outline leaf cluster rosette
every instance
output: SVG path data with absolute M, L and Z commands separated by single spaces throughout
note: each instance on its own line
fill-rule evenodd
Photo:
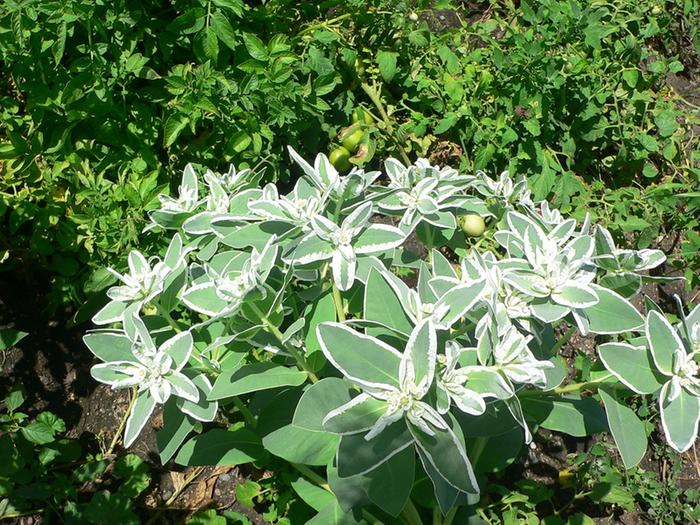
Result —
M 648 444 L 644 425 L 629 403 L 631 394 L 657 397 L 666 438 L 673 449 L 684 451 L 696 440 L 700 415 L 700 309 L 696 308 L 675 327 L 650 300 L 646 318 L 629 302 L 644 282 L 656 279 L 645 273 L 665 261 L 660 250 L 618 250 L 606 228 L 565 217 L 545 202 L 533 203 L 524 178 L 511 178 L 507 171 L 494 181 L 483 173 L 469 176 L 419 160 L 411 166 L 387 159 L 384 174 L 356 169 L 341 175 L 321 153 L 311 165 L 289 149 L 302 174 L 287 195 L 274 183 L 259 188 L 261 174 L 233 168 L 223 176 L 207 171 L 200 180 L 193 166 L 186 167 L 176 196 L 161 196 L 161 208 L 151 212 L 149 228 L 172 236 L 162 259 L 131 252 L 127 274 L 116 273 L 123 283 L 107 291 L 109 301 L 93 320 L 108 327 L 86 334 L 85 343 L 103 363 L 93 366 L 93 378 L 114 387 L 136 389 L 126 428 L 125 445 L 131 445 L 157 406 L 164 405 L 164 427 L 157 435 L 162 460 L 188 465 L 266 463 L 275 455 L 315 479 L 320 475 L 310 468 L 325 467 L 332 498 L 319 512 L 319 521 L 330 515 L 354 519 L 361 508 L 396 516 L 407 506 L 419 474 L 430 479 L 433 492 L 426 497 L 446 515 L 477 500 L 486 475 L 513 462 L 539 426 L 577 436 L 610 430 L 628 468 L 639 462 Z M 559 351 L 575 331 L 606 340 L 597 348 L 598 358 L 585 381 L 564 383 L 570 372 Z M 491 223 L 485 238 L 468 247 L 455 217 L 467 213 L 483 215 Z M 416 238 L 429 241 L 424 258 L 408 250 Z M 388 483 L 394 488 L 387 497 L 380 488 Z

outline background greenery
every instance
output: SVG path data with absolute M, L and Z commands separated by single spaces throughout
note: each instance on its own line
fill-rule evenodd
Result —
M 287 144 L 308 157 L 333 148 L 356 107 L 362 106 L 374 116 L 368 130 L 368 154 L 355 162 L 372 168 L 386 157 L 424 157 L 471 172 L 481 169 L 495 175 L 505 168 L 528 176 L 534 194 L 581 218 L 588 211 L 609 227 L 618 240 L 641 248 L 662 243 L 674 265 L 685 273 L 689 289 L 700 283 L 700 152 L 698 134 L 700 108 L 677 94 L 678 78 L 697 88 L 700 75 L 700 5 L 697 0 L 616 0 L 612 1 L 558 0 L 451 2 L 368 0 L 329 0 L 321 2 L 217 0 L 56 0 L 5 0 L 0 6 L 0 244 L 0 270 L 37 284 L 51 282 L 46 309 L 68 304 L 79 305 L 77 321 L 89 318 L 100 291 L 110 284 L 101 266 L 123 267 L 129 249 L 137 247 L 147 252 L 155 239 L 141 233 L 146 211 L 155 204 L 157 193 L 170 191 L 187 161 L 224 171 L 230 163 L 264 169 L 266 180 L 290 181 Z M 653 488 L 647 476 L 629 474 L 619 483 L 650 509 L 658 497 L 681 517 L 687 511 L 673 507 L 678 497 Z M 532 514 L 541 496 L 520 488 L 526 500 L 503 503 L 491 510 L 503 520 Z M 602 474 L 575 462 L 579 487 L 594 486 Z

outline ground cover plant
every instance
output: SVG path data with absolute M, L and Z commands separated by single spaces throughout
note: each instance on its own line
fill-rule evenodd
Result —
M 230 162 L 249 168 L 262 161 L 269 181 L 286 176 L 289 166 L 284 150 L 288 143 L 307 156 L 324 149 L 337 161 L 366 165 L 378 150 L 401 160 L 431 154 L 469 171 L 490 167 L 527 175 L 537 199 L 548 198 L 580 219 L 586 208 L 609 227 L 617 239 L 634 234 L 638 248 L 647 248 L 664 227 L 680 231 L 684 249 L 670 261 L 682 269 L 697 264 L 697 205 L 691 190 L 697 183 L 697 139 L 692 132 L 697 112 L 664 83 L 668 77 L 697 67 L 697 2 L 597 4 L 551 0 L 519 5 L 491 1 L 463 10 L 435 9 L 427 2 L 306 2 L 293 7 L 278 0 L 252 5 L 239 1 L 179 0 L 175 2 L 58 2 L 10 1 L 0 7 L 0 59 L 7 73 L 0 91 L 3 127 L 0 132 L 3 181 L 0 191 L 3 237 L 14 241 L 1 247 L 0 260 L 4 270 L 46 272 L 54 285 L 52 304 L 84 304 L 85 298 L 111 284 L 99 267 L 125 265 L 124 252 L 150 243 L 142 234 L 144 212 L 157 205 L 156 194 L 176 184 L 169 176 L 190 161 L 221 170 Z M 359 104 L 364 107 L 362 129 L 343 134 Z M 358 131 L 365 132 L 359 151 L 344 151 L 343 142 Z M 77 320 L 87 320 L 96 307 L 91 302 Z M 693 285 L 697 276 L 688 270 L 687 281 Z
M 684 297 L 687 312 L 696 305 L 700 258 L 698 171 L 699 10 L 697 0 L 599 2 L 540 0 L 531 2 L 337 1 L 311 2 L 214 0 L 58 2 L 11 0 L 0 9 L 0 179 L 0 399 L 0 439 L 18 452 L 12 467 L 31 471 L 15 479 L 0 478 L 0 519 L 17 513 L 89 522 L 113 515 L 117 520 L 185 519 L 171 507 L 203 508 L 215 503 L 182 495 L 166 481 L 183 473 L 198 492 L 214 478 L 229 512 L 202 511 L 193 523 L 305 523 L 329 496 L 309 485 L 306 475 L 325 486 L 329 474 L 314 466 L 303 475 L 289 462 L 273 454 L 228 470 L 180 465 L 159 465 L 152 427 L 161 428 L 160 404 L 131 449 L 150 464 L 151 482 L 130 508 L 120 488 L 131 475 L 114 465 L 123 452 L 112 439 L 130 392 L 99 387 L 89 376 L 90 358 L 78 340 L 87 327 L 55 329 L 88 320 L 110 300 L 104 292 L 130 273 L 130 250 L 162 258 L 172 237 L 155 227 L 145 231 L 149 215 L 160 221 L 175 220 L 208 194 L 205 166 L 224 174 L 232 162 L 239 170 L 228 175 L 264 192 L 287 220 L 301 213 L 295 188 L 300 165 L 287 153 L 287 144 L 309 161 L 321 150 L 342 175 L 354 168 L 386 172 L 382 160 L 393 156 L 406 167 L 421 156 L 471 175 L 482 169 L 495 177 L 505 169 L 527 181 L 512 181 L 582 226 L 586 217 L 609 232 L 593 234 L 599 245 L 637 251 L 662 248 L 668 259 L 648 272 L 643 261 L 619 249 L 596 261 L 598 283 L 626 296 L 643 285 L 632 301 L 642 313 L 648 309 L 641 294 L 650 294 L 675 324 L 674 293 Z M 481 491 L 479 504 L 456 517 L 453 523 L 473 512 L 486 522 L 578 523 L 614 514 L 616 518 L 692 522 L 696 482 L 694 450 L 679 455 L 666 446 L 657 396 L 615 390 L 643 421 L 650 447 L 639 467 L 625 470 L 607 433 L 561 439 L 539 424 L 546 410 L 529 414 L 534 440 L 507 469 L 474 458 L 471 435 L 465 440 Z M 511 229 L 500 213 L 466 215 L 438 199 L 457 219 L 453 236 L 419 227 L 401 244 L 428 262 L 435 246 L 455 264 L 474 246 L 493 252 L 495 231 Z M 302 389 L 283 395 L 272 389 L 220 400 L 216 423 L 183 417 L 195 433 L 242 423 L 262 437 L 277 429 L 274 412 L 290 414 Z M 600 377 L 598 344 L 645 341 L 606 335 L 583 337 L 577 331 L 559 350 L 568 370 L 567 383 L 581 384 L 583 404 L 602 400 L 595 387 Z M 63 455 L 46 463 L 66 477 L 57 478 L 40 462 L 54 444 L 27 443 L 21 427 L 55 421 L 43 411 L 66 421 L 56 440 L 80 438 L 80 458 L 69 464 Z M 317 304 L 310 283 L 295 312 L 269 318 L 280 328 L 304 314 L 331 317 L 332 293 Z M 308 323 L 290 341 L 303 337 L 311 369 L 320 377 L 333 373 Z M 437 506 L 418 457 L 412 501 L 425 521 Z M 179 371 L 197 384 L 216 379 L 217 355 L 210 366 L 186 366 Z M 364 305 L 355 282 L 349 291 L 340 291 L 350 319 L 364 316 Z M 395 208 L 373 198 L 373 221 L 400 228 Z M 327 256 L 326 289 L 342 253 L 366 267 L 368 254 L 338 249 Z M 182 167 L 190 163 L 198 178 L 198 198 L 179 192 Z M 44 511 L 24 496 L 60 480 Z M 172 314 L 181 330 L 202 320 L 182 302 Z M 417 285 L 416 259 L 390 271 L 410 287 Z M 487 177 L 466 192 L 483 200 L 500 187 Z M 682 383 L 674 368 L 655 376 L 667 394 Z M 267 362 L 264 347 L 280 347 L 272 334 L 244 363 Z M 201 252 L 225 250 L 212 244 L 184 254 L 189 270 Z M 152 274 L 154 294 L 160 277 L 172 278 L 170 260 Z M 21 384 L 27 391 L 18 421 L 13 392 Z M 647 282 L 647 272 L 659 277 L 670 271 L 686 280 Z M 152 298 L 140 310 L 149 329 L 154 320 Z M 167 401 L 167 420 L 191 400 Z M 320 211 L 324 194 L 308 200 L 308 213 Z M 167 327 L 155 327 L 154 348 L 160 350 Z M 114 513 L 86 512 L 92 506 L 113 504 Z M 546 476 L 538 478 L 538 459 L 552 463 Z M 599 352 L 638 354 L 623 345 Z M 266 285 L 279 285 L 279 271 L 272 269 Z M 137 376 L 154 364 L 147 360 L 132 369 Z M 370 184 L 385 187 L 390 180 L 385 172 Z M 583 460 L 565 454 L 590 449 Z M 109 294 L 128 299 L 129 287 Z M 273 362 L 289 366 L 283 351 Z M 425 396 L 432 402 L 439 382 Z M 388 341 L 399 352 L 403 341 Z M 559 324 L 555 337 L 567 335 Z
M 84 336 L 85 345 L 103 362 L 92 367 L 92 377 L 115 388 L 133 389 L 124 432 L 125 446 L 132 445 L 158 405 L 164 407 L 164 426 L 157 436 L 161 460 L 187 465 L 266 464 L 272 455 L 285 460 L 304 477 L 291 487 L 318 513 L 308 523 L 392 522 L 392 516 L 414 525 L 431 516 L 435 523 L 462 522 L 473 514 L 488 473 L 505 469 L 532 440 L 532 428 L 539 427 L 578 436 L 609 431 L 627 469 L 638 464 L 648 449 L 644 423 L 629 406 L 629 397 L 654 396 L 667 445 L 682 453 L 695 443 L 700 417 L 700 306 L 686 314 L 680 304 L 673 324 L 654 302 L 647 298 L 643 315 L 630 302 L 644 282 L 665 278 L 645 275 L 666 259 L 660 250 L 621 250 L 604 227 L 565 217 L 545 201 L 534 203 L 525 179 L 503 173 L 495 180 L 481 172 L 472 176 L 421 159 L 409 167 L 392 158 L 384 163 L 385 184 L 378 183 L 380 173 L 357 169 L 341 175 L 321 153 L 311 165 L 290 148 L 290 155 L 303 171 L 292 192 L 281 196 L 276 184 L 259 185 L 260 175 L 248 169 L 198 175 L 192 166 L 185 168 L 177 197 L 161 196 L 161 208 L 150 213 L 150 227 L 170 239 L 165 252 L 148 257 L 137 251 L 129 253 L 129 272 L 107 291 L 110 301 L 92 320 L 103 327 Z M 576 332 L 604 336 L 588 381 L 573 383 L 559 349 Z M 456 218 L 476 214 L 489 220 L 489 229 L 469 247 Z M 411 235 L 421 240 L 424 258 L 404 248 Z

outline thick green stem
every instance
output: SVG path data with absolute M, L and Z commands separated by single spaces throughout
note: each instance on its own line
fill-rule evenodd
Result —
M 176 333 L 180 333 L 182 331 L 176 322 L 165 308 L 158 302 L 153 302 L 158 312 L 168 323 L 173 329 Z
M 457 512 L 458 508 L 459 507 L 453 507 L 447 514 L 443 522 L 443 525 L 452 525 L 452 523 Z
M 391 137 L 402 159 L 406 165 L 412 164 L 411 163 L 408 156 L 396 136 L 391 117 L 387 113 L 381 100 L 379 92 L 374 86 L 370 86 L 366 83 L 362 81 L 361 86 L 362 90 L 366 93 L 379 112 L 386 127 L 387 131 Z
M 340 292 L 334 282 L 332 285 L 332 291 L 333 299 L 338 320 L 338 321 L 342 322 L 346 320 L 345 312 L 344 310 L 342 298 Z
M 559 338 L 552 349 L 552 355 L 556 355 L 561 349 L 571 338 L 576 330 L 576 326 L 570 326 L 568 330 Z
M 403 518 L 407 525 L 422 525 L 423 523 L 421 517 L 412 501 L 409 498 L 401 513 L 401 517 Z
M 314 383 L 318 382 L 318 378 L 308 365 L 303 355 L 295 348 L 290 345 L 287 345 L 284 341 L 284 336 L 282 333 L 254 303 L 250 303 L 249 306 L 258 316 L 263 324 L 265 330 L 272 334 L 294 358 L 301 369 L 306 372 L 310 380 Z
M 232 399 L 234 404 L 243 417 L 247 424 L 253 428 L 257 427 L 257 422 L 254 416 L 243 402 L 238 396 L 234 396 L 230 399 Z
M 519 398 L 544 396 L 553 395 L 559 395 L 582 391 L 586 390 L 593 391 L 597 390 L 600 384 L 614 376 L 609 373 L 593 381 L 573 383 L 555 388 L 551 390 L 545 391 L 534 389 L 524 390 L 517 393 Z

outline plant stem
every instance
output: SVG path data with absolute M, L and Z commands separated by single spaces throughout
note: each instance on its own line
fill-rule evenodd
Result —
M 172 317 L 158 301 L 152 304 L 154 304 L 159 314 L 164 317 L 170 326 L 174 329 L 176 333 L 179 333 L 183 330 L 177 325 L 177 323 Z
M 341 322 L 346 320 L 342 299 L 340 292 L 334 282 L 332 285 L 332 291 L 335 308 L 338 320 Z
M 570 340 L 574 333 L 576 329 L 576 327 L 572 325 L 568 329 L 557 341 L 552 349 L 552 355 L 556 355 L 566 343 Z
M 334 18 L 317 23 L 310 26 L 299 32 L 297 36 L 301 36 L 318 28 L 325 27 L 333 24 L 343 20 L 352 16 L 352 13 L 345 13 Z
M 284 341 L 284 336 L 282 333 L 254 303 L 250 303 L 249 306 L 258 316 L 263 324 L 266 331 L 272 334 L 294 358 L 301 369 L 306 372 L 312 382 L 314 383 L 318 382 L 318 378 L 308 365 L 302 354 L 295 348 L 286 344 Z
M 104 455 L 107 456 L 112 456 L 113 451 L 117 444 L 124 428 L 127 420 L 136 401 L 137 395 L 136 389 L 135 387 L 131 389 L 131 399 L 129 404 L 124 415 L 121 420 L 117 430 L 111 442 L 109 447 Z
M 293 463 L 289 464 L 303 475 L 320 487 L 327 491 L 332 493 L 332 491 L 326 479 L 325 479 L 305 465 L 301 464 Z
M 232 399 L 234 404 L 243 417 L 247 424 L 253 428 L 257 427 L 257 422 L 254 416 L 238 396 L 233 396 Z
M 289 464 L 301 474 L 321 488 L 330 493 L 335 495 L 329 485 L 326 479 L 315 472 L 305 465 L 291 462 Z M 363 509 L 362 514 L 368 521 L 374 525 L 383 525 L 383 523 L 375 516 L 365 509 Z M 419 521 L 417 525 L 421 525 Z
M 452 523 L 457 512 L 458 508 L 459 507 L 452 507 L 445 517 L 444 522 L 443 520 L 443 525 L 452 525 Z
M 379 112 L 388 132 L 392 138 L 403 161 L 408 165 L 410 165 L 410 161 L 406 153 L 401 144 L 396 137 L 392 121 L 385 109 L 378 91 L 375 86 L 370 86 L 365 82 L 361 82 L 361 88 L 368 96 Z
M 407 525 L 422 525 L 423 523 L 422 519 L 419 513 L 409 497 L 401 513 L 401 517 L 406 521 Z
M 162 515 L 182 493 L 195 478 L 196 478 L 204 471 L 205 467 L 196 467 L 193 471 L 183 482 L 182 484 L 165 503 L 163 507 L 159 508 L 157 512 L 146 522 L 146 525 L 151 525 L 159 520 Z
M 582 391 L 583 390 L 597 390 L 599 384 L 614 376 L 609 373 L 593 381 L 573 383 L 546 391 L 534 389 L 526 390 L 521 391 L 517 394 L 519 398 L 528 397 L 534 397 L 542 395 L 546 396 L 554 394 L 556 395 Z

